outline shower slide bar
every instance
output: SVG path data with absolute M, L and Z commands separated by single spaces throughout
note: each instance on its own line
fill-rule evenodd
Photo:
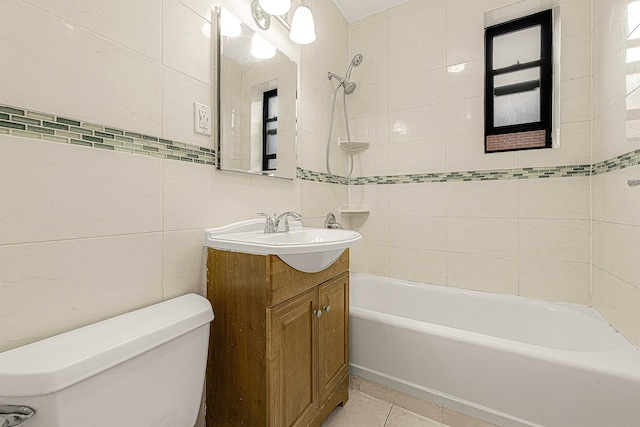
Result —
M 627 184 L 631 187 L 640 186 L 640 179 L 631 179 L 633 180 L 628 180 Z

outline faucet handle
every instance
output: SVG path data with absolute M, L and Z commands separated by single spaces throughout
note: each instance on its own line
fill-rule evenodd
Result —
M 329 212 L 326 216 L 325 220 L 324 227 L 330 229 L 342 229 L 344 228 L 342 224 L 338 223 L 335 216 L 332 212 Z
M 264 233 L 273 233 L 275 232 L 274 221 L 270 215 L 270 214 L 262 212 L 260 212 L 256 215 L 266 217 L 265 225 L 264 229 Z

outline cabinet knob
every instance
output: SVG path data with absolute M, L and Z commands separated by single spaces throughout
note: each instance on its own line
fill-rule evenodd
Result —
M 327 307 L 323 307 L 323 309 L 326 313 L 330 313 L 331 309 L 331 307 L 329 306 L 325 306 Z
M 320 318 L 322 315 L 322 310 L 315 310 L 314 313 L 317 318 Z

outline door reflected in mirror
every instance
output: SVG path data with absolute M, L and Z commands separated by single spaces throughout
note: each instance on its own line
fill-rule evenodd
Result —
M 295 158 L 297 95 L 297 64 L 274 46 L 223 8 L 218 8 L 218 79 L 219 104 L 218 109 L 218 169 L 237 171 L 294 179 L 296 174 Z

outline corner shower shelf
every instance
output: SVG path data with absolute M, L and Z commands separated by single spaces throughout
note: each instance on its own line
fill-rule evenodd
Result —
M 341 205 L 340 204 L 339 209 L 340 214 L 366 214 L 370 213 L 370 209 L 369 205 Z
M 369 147 L 369 142 L 359 141 L 351 141 L 351 142 L 344 140 L 339 140 L 339 144 L 340 148 L 346 151 L 348 151 L 350 146 L 353 153 L 354 152 L 365 150 Z

